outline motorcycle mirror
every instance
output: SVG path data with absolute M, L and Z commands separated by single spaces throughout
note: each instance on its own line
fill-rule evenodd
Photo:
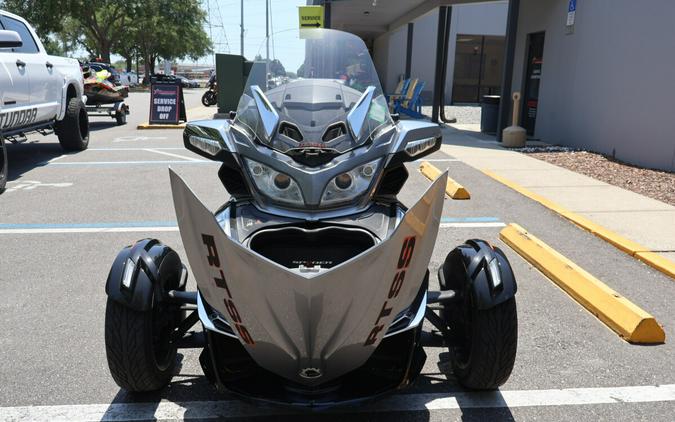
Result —
M 400 114 L 398 113 L 394 113 L 390 114 L 391 117 L 394 122 L 398 122 L 400 119 Z

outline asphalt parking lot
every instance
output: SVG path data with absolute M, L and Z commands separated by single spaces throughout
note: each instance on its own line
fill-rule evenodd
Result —
M 217 209 L 228 197 L 217 177 L 218 166 L 182 148 L 181 130 L 137 130 L 135 125 L 147 120 L 148 94 L 130 94 L 131 113 L 126 126 L 116 127 L 113 119 L 93 118 L 89 150 L 74 154 L 63 154 L 55 137 L 32 136 L 29 143 L 8 146 L 10 169 L 8 191 L 0 197 L 0 316 L 2 323 L 0 350 L 0 420 L 15 417 L 73 420 L 77 419 L 112 420 L 189 417 L 205 419 L 216 416 L 242 420 L 271 420 L 287 413 L 281 409 L 252 406 L 215 392 L 201 373 L 197 350 L 181 351 L 181 368 L 170 387 L 155 395 L 131 396 L 118 388 L 108 373 L 103 338 L 106 275 L 118 249 L 143 237 L 157 237 L 185 256 L 175 222 L 167 167 L 175 169 L 209 208 Z M 518 278 L 519 344 L 515 368 L 509 381 L 496 393 L 466 393 L 453 378 L 440 375 L 438 364 L 446 350 L 430 348 L 422 375 L 413 387 L 370 405 L 319 414 L 289 416 L 294 420 L 403 420 L 409 421 L 482 420 L 673 420 L 675 401 L 660 400 L 660 392 L 675 385 L 675 306 L 675 284 L 673 280 L 625 254 L 546 209 L 440 151 L 429 160 L 439 168 L 449 168 L 451 176 L 469 189 L 473 198 L 467 201 L 445 200 L 443 222 L 430 266 L 435 271 L 451 248 L 470 238 L 483 238 L 504 249 Z M 667 343 L 653 346 L 631 345 L 620 338 L 498 239 L 501 228 L 514 221 L 656 317 L 666 331 Z M 419 173 L 414 162 L 401 198 L 410 206 L 431 182 Z M 186 90 L 187 109 L 198 106 L 202 90 Z

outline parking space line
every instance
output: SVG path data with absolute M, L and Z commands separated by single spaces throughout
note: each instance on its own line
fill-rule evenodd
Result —
M 155 165 L 178 164 L 211 164 L 216 165 L 220 163 L 208 160 L 201 160 L 195 159 L 190 161 L 182 160 L 148 160 L 126 161 L 88 161 L 66 162 L 52 162 L 54 163 L 45 162 L 44 165 L 55 166 L 111 166 L 134 165 Z
M 423 158 L 425 159 L 419 159 L 414 161 L 417 162 L 425 162 L 423 161 L 432 162 L 455 162 L 462 161 L 456 158 L 438 159 L 433 159 Z
M 500 391 L 393 395 L 374 403 L 357 407 L 344 407 L 327 410 L 324 414 L 339 414 L 350 413 L 367 414 L 385 412 L 435 411 L 487 408 L 508 408 L 554 406 L 605 405 L 633 403 L 666 402 L 675 401 L 675 383 L 657 386 L 641 386 Z M 136 403 L 0 407 L 0 420 L 25 421 L 46 421 L 55 422 L 141 420 L 171 420 L 247 418 L 281 415 L 307 415 L 300 411 L 263 405 L 252 406 L 236 400 L 210 401 Z
M 460 222 L 458 223 L 441 223 L 439 228 L 499 228 L 504 227 L 507 225 L 502 222 L 492 222 L 476 223 L 466 222 L 464 223 Z
M 446 187 L 446 194 L 453 199 L 460 200 L 470 199 L 470 193 L 463 186 L 448 176 Z M 433 181 L 440 176 L 442 172 L 427 161 L 421 163 L 419 170 L 424 176 Z
M 71 233 L 110 233 L 133 232 L 173 232 L 178 231 L 177 223 L 170 221 L 145 221 L 143 222 L 107 223 L 60 224 L 0 224 L 0 234 L 48 234 Z
M 178 231 L 178 227 L 175 221 L 138 221 L 136 222 L 96 223 L 83 223 L 51 224 L 47 223 L 33 224 L 14 224 L 10 223 L 0 224 L 0 235 L 17 234 L 49 234 L 72 233 L 110 233 L 133 232 L 171 232 Z M 486 228 L 503 227 L 506 225 L 495 217 L 472 217 L 460 218 L 442 217 L 440 228 Z
M 176 158 L 181 158 L 185 160 L 192 161 L 196 161 L 200 162 L 205 160 L 195 158 L 193 157 L 188 157 L 181 155 L 155 149 L 151 148 L 146 148 L 145 151 L 151 152 L 164 155 L 169 156 Z
M 133 147 L 122 147 L 116 148 L 112 147 L 110 148 L 89 148 L 83 151 L 143 151 L 147 148 Z M 187 150 L 183 147 L 153 147 L 152 150 Z
M 589 273 L 516 224 L 511 224 L 500 232 L 500 238 L 508 245 L 539 270 L 580 304 L 625 340 L 631 343 L 646 344 L 657 344 L 665 342 L 665 333 L 654 317 L 609 287 Z

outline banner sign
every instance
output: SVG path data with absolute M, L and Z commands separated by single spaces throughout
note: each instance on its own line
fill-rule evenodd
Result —
M 186 121 L 186 114 L 181 82 L 173 78 L 173 80 L 167 80 L 153 81 L 151 85 L 150 110 L 149 124 L 179 124 L 180 121 Z

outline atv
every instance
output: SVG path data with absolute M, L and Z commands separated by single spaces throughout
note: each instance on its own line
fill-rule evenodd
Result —
M 311 37 L 295 31 L 275 35 L 275 43 L 295 52 L 283 66 L 299 70 L 281 75 L 270 73 L 266 61 L 254 64 L 233 119 L 189 122 L 182 135 L 186 149 L 222 164 L 217 175 L 231 197 L 215 213 L 206 208 L 175 171 L 169 174 L 179 229 L 197 291 L 186 291 L 188 271 L 176 251 L 156 239 L 144 239 L 121 250 L 111 267 L 106 286 L 105 344 L 110 372 L 117 385 L 133 393 L 162 389 L 169 384 L 176 369 L 178 348 L 202 348 L 199 360 L 205 376 L 216 388 L 253 400 L 282 405 L 318 408 L 367 400 L 410 385 L 420 373 L 426 358 L 424 347 L 448 347 L 451 365 L 439 365 L 468 389 L 494 390 L 507 380 L 513 368 L 517 345 L 516 279 L 502 250 L 482 240 L 471 240 L 449 252 L 437 273 L 440 290 L 430 290 L 428 268 L 441 220 L 447 173 L 436 179 L 413 207 L 407 208 L 396 198 L 409 176 L 404 165 L 439 150 L 443 138 L 439 126 L 425 121 L 400 120 L 390 113 L 366 45 L 355 35 L 328 29 L 311 29 Z M 348 79 L 335 77 L 358 67 Z

